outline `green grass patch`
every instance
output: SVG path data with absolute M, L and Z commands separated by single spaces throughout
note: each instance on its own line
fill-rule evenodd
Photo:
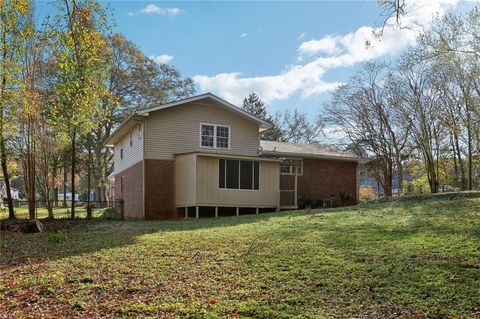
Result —
M 457 318 L 480 317 L 480 198 L 476 195 L 461 196 L 426 196 L 338 209 L 315 210 L 311 215 L 301 211 L 213 219 L 168 221 L 122 221 L 110 220 L 80 223 L 66 230 L 59 240 L 52 240 L 52 233 L 9 236 L 1 240 L 0 308 L 6 317 L 34 317 L 40 313 L 53 317 L 158 317 L 181 318 L 322 318 L 339 317 L 384 318 Z

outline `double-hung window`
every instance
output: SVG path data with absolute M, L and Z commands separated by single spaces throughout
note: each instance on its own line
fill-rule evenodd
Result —
M 226 189 L 259 190 L 259 161 L 219 159 L 219 188 Z
M 210 124 L 206 124 L 202 123 L 200 126 L 200 146 L 204 148 L 225 149 L 230 149 L 230 127 L 225 125 Z

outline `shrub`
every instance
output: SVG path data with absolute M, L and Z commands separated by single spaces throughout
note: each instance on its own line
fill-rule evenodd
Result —
M 59 230 L 55 231 L 52 231 L 47 233 L 48 239 L 49 241 L 57 243 L 67 240 L 67 235 L 65 231 L 63 230 Z
M 340 200 L 342 205 L 348 205 L 353 197 L 351 193 L 347 191 L 340 191 L 339 194 Z
M 377 197 L 377 193 L 374 187 L 372 186 L 366 186 L 364 187 L 360 187 L 359 190 L 359 201 L 362 201 L 360 202 L 375 200 Z

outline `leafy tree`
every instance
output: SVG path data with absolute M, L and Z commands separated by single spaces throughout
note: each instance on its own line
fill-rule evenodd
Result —
M 188 78 L 182 78 L 180 73 L 175 67 L 164 64 L 159 65 L 147 57 L 131 42 L 121 34 L 115 34 L 109 38 L 109 52 L 111 63 L 108 68 L 106 81 L 107 93 L 103 97 L 99 105 L 100 112 L 93 117 L 98 124 L 91 133 L 90 142 L 92 157 L 91 184 L 95 186 L 97 200 L 105 200 L 105 191 L 112 161 L 112 154 L 111 150 L 104 148 L 103 143 L 117 125 L 135 110 L 185 98 L 195 93 L 195 89 L 192 80 Z
M 8 144 L 11 140 L 14 134 L 15 121 L 13 120 L 15 99 L 18 98 L 18 93 L 20 78 L 21 61 L 20 57 L 24 46 L 25 40 L 28 35 L 27 18 L 30 11 L 30 1 L 26 0 L 5 0 L 0 2 L 0 153 L 3 178 L 5 184 L 9 215 L 9 218 L 15 219 L 11 194 L 10 179 L 8 168 L 8 158 L 11 156 Z
M 101 4 L 93 0 L 65 0 L 58 5 L 58 14 L 51 25 L 51 32 L 55 35 L 56 45 L 55 59 L 58 64 L 57 82 L 54 88 L 54 92 L 57 98 L 57 102 L 54 106 L 52 115 L 58 128 L 68 136 L 70 141 L 71 173 L 71 191 L 72 195 L 71 208 L 71 218 L 75 218 L 75 188 L 77 144 L 78 137 L 91 131 L 97 123 L 93 120 L 99 113 L 98 104 L 105 95 L 106 89 L 105 84 L 106 72 L 108 68 L 108 57 L 105 53 L 108 47 L 107 38 L 107 33 L 109 29 L 106 13 Z

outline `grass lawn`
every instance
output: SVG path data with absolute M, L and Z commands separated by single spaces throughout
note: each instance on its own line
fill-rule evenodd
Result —
M 0 316 L 7 318 L 47 315 L 51 318 L 135 317 L 200 318 L 308 318 L 341 317 L 371 318 L 480 317 L 480 193 L 456 196 L 440 196 L 316 211 L 308 215 L 302 211 L 185 221 L 150 221 L 80 220 L 64 231 L 29 235 L 4 233 L 1 243 L 0 278 Z

